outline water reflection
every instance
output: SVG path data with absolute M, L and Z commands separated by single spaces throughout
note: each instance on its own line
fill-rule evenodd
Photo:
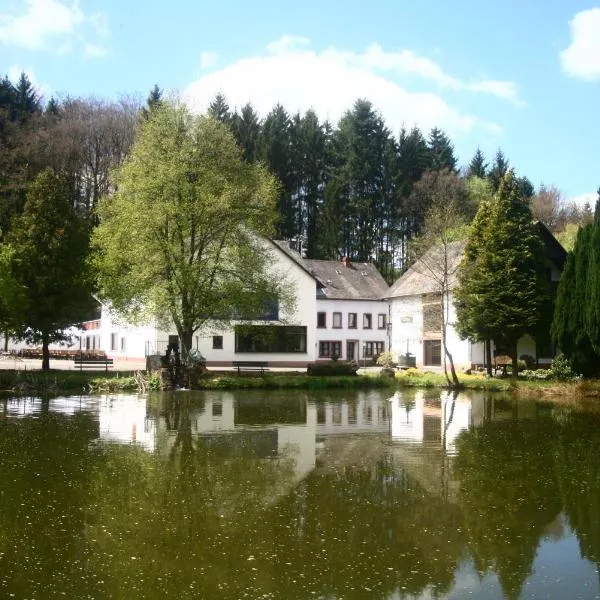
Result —
M 600 429 L 597 417 L 562 408 L 498 396 L 412 391 L 385 397 L 378 392 L 295 393 L 213 392 L 143 397 L 66 398 L 43 402 L 38 399 L 0 399 L 0 597 L 143 598 L 464 598 L 595 598 L 599 594 L 597 568 L 600 558 Z

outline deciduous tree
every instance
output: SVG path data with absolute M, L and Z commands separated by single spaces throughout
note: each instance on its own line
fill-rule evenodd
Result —
M 153 318 L 162 323 L 174 325 L 180 337 L 184 359 L 192 346 L 193 335 L 210 319 L 216 317 L 225 320 L 237 314 L 260 314 L 266 298 L 286 299 L 284 280 L 268 276 L 267 267 L 271 258 L 263 242 L 257 236 L 271 234 L 275 213 L 277 184 L 261 165 L 245 163 L 228 127 L 207 116 L 194 116 L 181 105 L 168 105 L 160 108 L 143 124 L 130 154 L 116 176 L 116 192 L 104 198 L 99 205 L 100 224 L 94 232 L 95 263 L 98 269 L 101 296 L 110 301 L 115 309 L 133 321 Z

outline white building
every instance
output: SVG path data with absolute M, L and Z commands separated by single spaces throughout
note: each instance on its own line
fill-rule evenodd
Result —
M 194 346 L 206 357 L 208 366 L 230 366 L 235 361 L 264 361 L 275 367 L 303 367 L 316 360 L 330 360 L 333 356 L 357 360 L 367 360 L 389 348 L 388 332 L 389 302 L 381 299 L 389 287 L 372 264 L 313 260 L 304 259 L 290 247 L 289 242 L 268 241 L 272 258 L 271 270 L 273 276 L 282 279 L 293 288 L 296 297 L 295 308 L 290 313 L 277 306 L 264 319 L 250 323 L 235 322 L 227 327 L 217 321 L 208 324 L 194 337 Z M 123 322 L 104 305 L 100 320 L 86 323 L 82 341 L 83 348 L 103 350 L 112 359 L 138 361 L 148 355 L 165 353 L 168 344 L 178 340 L 175 330 L 165 331 L 151 323 L 144 326 L 133 326 Z M 273 335 L 265 336 L 265 328 Z
M 441 339 L 441 309 L 440 278 L 443 261 L 442 250 L 435 247 L 398 279 L 388 292 L 392 327 L 391 349 L 398 355 L 410 354 L 415 358 L 417 367 L 440 367 L 443 363 Z M 454 328 L 456 313 L 452 291 L 456 285 L 456 272 L 464 251 L 464 242 L 454 242 L 448 249 L 447 271 L 449 275 L 449 293 L 444 303 L 448 308 L 447 345 L 457 369 L 463 369 L 485 365 L 484 344 L 461 339 Z M 551 290 L 555 293 L 566 257 L 566 251 L 543 224 L 537 222 L 537 228 L 545 246 L 546 268 Z M 550 323 L 548 325 L 546 338 L 535 341 L 531 336 L 523 336 L 517 344 L 517 356 L 529 355 L 540 364 L 549 363 L 555 353 L 549 335 Z M 492 354 L 508 354 L 508 350 L 492 342 Z

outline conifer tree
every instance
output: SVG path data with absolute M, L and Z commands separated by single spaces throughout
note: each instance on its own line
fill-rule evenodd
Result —
M 477 177 L 482 179 L 486 177 L 487 173 L 487 168 L 488 166 L 483 153 L 479 147 L 478 147 L 467 169 L 467 177 Z
M 218 121 L 228 124 L 231 123 L 232 117 L 229 106 L 224 95 L 219 91 L 210 104 L 207 113 Z
M 251 104 L 247 103 L 242 108 L 240 113 L 235 112 L 232 117 L 232 129 L 238 145 L 241 148 L 243 157 L 246 162 L 254 162 L 258 157 L 258 144 L 261 131 L 261 123 L 258 115 Z
M 440 129 L 435 127 L 431 130 L 427 144 L 429 151 L 429 167 L 434 170 L 442 170 L 446 169 L 452 171 L 456 169 L 457 159 L 454 153 L 454 147 L 448 136 Z
M 91 291 L 91 280 L 86 262 L 89 244 L 87 226 L 71 205 L 69 188 L 65 179 L 46 169 L 39 174 L 29 188 L 23 213 L 15 217 L 12 230 L 7 237 L 7 242 L 13 250 L 14 275 L 24 294 L 26 307 L 21 325 L 23 335 L 29 342 L 42 344 L 42 369 L 49 369 L 49 355 L 48 346 L 50 342 L 64 339 L 63 330 L 89 317 L 92 304 Z
M 146 101 L 146 106 L 141 109 L 141 111 L 143 118 L 148 119 L 152 112 L 159 108 L 163 102 L 163 93 L 160 87 L 156 83 L 149 93 L 148 97 Z
M 551 319 L 551 303 L 544 262 L 544 250 L 542 241 L 533 222 L 528 202 L 522 195 L 513 172 L 509 171 L 504 177 L 491 205 L 482 204 L 477 213 L 458 274 L 459 285 L 456 291 L 457 305 L 457 329 L 462 336 L 477 340 L 490 339 L 506 344 L 510 350 L 513 377 L 517 376 L 518 361 L 517 344 L 520 337 L 527 333 L 535 335 L 541 324 Z
M 497 191 L 503 178 L 509 170 L 509 163 L 501 149 L 498 149 L 494 159 L 494 161 L 488 173 L 488 177 L 492 185 L 493 190 Z

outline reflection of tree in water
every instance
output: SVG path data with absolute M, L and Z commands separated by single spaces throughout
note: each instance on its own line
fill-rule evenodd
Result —
M 81 413 L 71 416 L 48 413 L 47 407 L 36 417 L 0 420 L 0 597 L 31 598 L 70 597 L 97 597 L 98 583 L 89 576 L 86 566 L 89 557 L 86 518 L 86 509 L 89 503 L 89 467 L 95 463 L 95 452 L 89 448 L 89 442 L 97 436 L 97 427 L 88 415 Z
M 578 537 L 582 555 L 595 563 L 600 570 L 600 438 L 597 434 L 600 430 L 600 421 L 597 416 L 577 413 L 560 408 L 552 413 L 559 424 L 555 447 L 555 469 L 565 512 L 571 527 Z
M 488 423 L 485 427 L 471 430 L 463 434 L 457 442 L 458 454 L 454 463 L 455 475 L 460 482 L 460 499 L 470 549 L 476 566 L 482 574 L 491 568 L 496 571 L 507 598 L 518 598 L 524 582 L 530 574 L 538 546 L 546 525 L 562 510 L 557 484 L 552 467 L 554 427 L 550 421 L 545 419 Z

